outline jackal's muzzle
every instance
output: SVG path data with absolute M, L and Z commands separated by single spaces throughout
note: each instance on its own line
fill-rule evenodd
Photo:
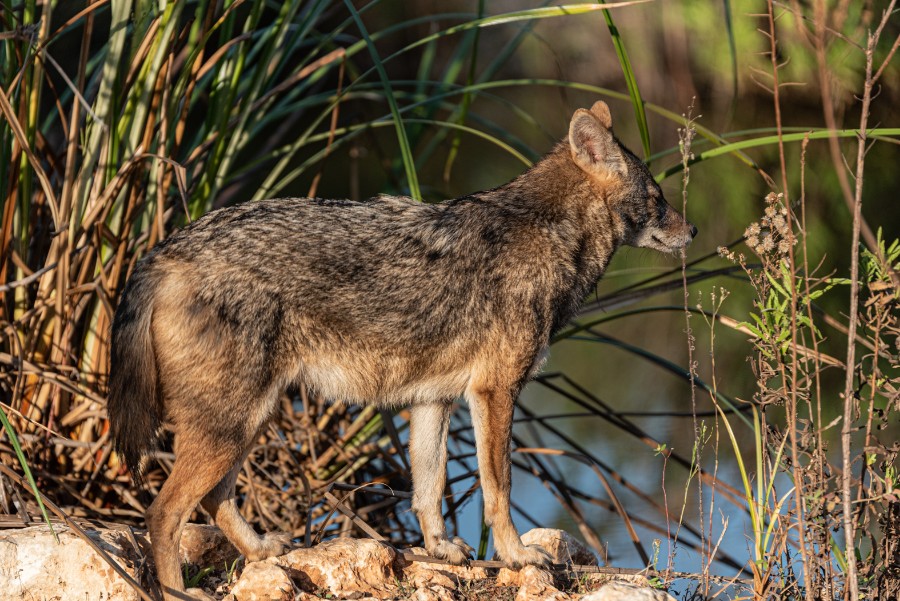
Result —
M 670 208 L 661 223 L 647 225 L 638 235 L 634 245 L 638 247 L 651 248 L 662 252 L 673 253 L 689 245 L 698 232 L 698 228 L 674 210 Z

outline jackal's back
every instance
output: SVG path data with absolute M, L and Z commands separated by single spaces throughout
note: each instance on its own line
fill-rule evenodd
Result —
M 259 380 L 260 389 L 271 383 L 277 386 L 300 380 L 329 396 L 359 402 L 403 402 L 436 396 L 451 398 L 462 393 L 473 363 L 496 326 L 509 318 L 514 308 L 530 302 L 522 296 L 534 285 L 534 277 L 520 277 L 530 259 L 509 259 L 522 237 L 515 234 L 521 212 L 475 197 L 431 206 L 404 198 L 382 197 L 365 202 L 283 199 L 249 203 L 210 213 L 157 246 L 145 260 L 161 282 L 156 297 L 155 340 L 165 374 L 184 373 L 180 380 L 192 379 L 183 366 L 197 362 L 197 355 L 207 356 L 212 364 L 197 369 L 204 372 L 222 367 Z
M 445 345 L 461 333 L 484 329 L 511 306 L 516 306 L 542 282 L 535 282 L 557 268 L 545 253 L 578 243 L 577 236 L 564 240 L 564 235 L 538 231 L 533 210 L 474 196 L 432 206 L 405 198 L 381 197 L 364 202 L 284 199 L 255 202 L 213 212 L 171 237 L 153 251 L 162 262 L 190 266 L 194 299 L 183 300 L 213 307 L 225 322 L 261 319 L 255 299 L 261 300 L 284 319 L 313 321 L 321 336 L 329 329 L 345 338 L 361 335 L 396 347 L 415 340 Z

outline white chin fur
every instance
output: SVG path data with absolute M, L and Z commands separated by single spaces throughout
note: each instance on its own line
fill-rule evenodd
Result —
M 645 230 L 637 239 L 634 245 L 638 247 L 651 249 L 666 253 L 674 253 L 688 246 L 692 240 L 689 235 L 675 235 L 667 234 L 661 230 Z

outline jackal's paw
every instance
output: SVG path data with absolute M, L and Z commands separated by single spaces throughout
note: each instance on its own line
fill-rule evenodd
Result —
M 281 532 L 268 532 L 259 539 L 259 543 L 254 550 L 246 555 L 247 561 L 258 561 L 273 557 L 282 555 L 290 551 L 293 547 L 290 534 Z
M 440 539 L 426 549 L 429 554 L 434 557 L 439 559 L 443 559 L 455 565 L 463 565 L 467 563 L 474 551 L 475 550 L 459 537 L 455 537 L 451 540 L 445 539 Z
M 520 569 L 527 565 L 546 566 L 552 562 L 552 558 L 544 549 L 537 545 L 521 545 L 505 553 L 500 553 L 501 560 L 509 567 L 513 569 Z
M 457 536 L 450 539 L 452 543 L 463 549 L 468 558 L 475 554 L 475 550 L 473 547 L 466 543 L 466 541 L 460 537 Z

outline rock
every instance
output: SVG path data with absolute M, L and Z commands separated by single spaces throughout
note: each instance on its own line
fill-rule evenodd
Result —
M 524 586 L 519 589 L 515 597 L 515 601 L 569 601 L 574 598 L 559 590 L 552 587 L 543 588 L 539 588 L 531 586 Z
M 499 571 L 495 584 L 499 587 L 512 586 L 519 587 L 516 597 L 516 601 L 536 601 L 544 599 L 561 601 L 571 597 L 556 588 L 555 577 L 551 572 L 532 566 L 527 566 L 517 571 L 504 568 Z
M 222 532 L 215 526 L 200 524 L 187 524 L 182 533 L 180 544 L 179 553 L 182 563 L 189 563 L 203 568 L 211 567 L 217 570 L 225 569 L 226 563 L 229 567 L 240 554 L 231 544 Z
M 554 578 L 551 573 L 533 566 L 527 566 L 518 572 L 519 589 L 515 597 L 516 601 L 565 601 L 571 598 L 555 587 Z M 506 586 L 501 581 L 498 574 L 497 586 Z
M 526 569 L 518 570 L 514 570 L 506 568 L 501 568 L 497 574 L 496 583 L 497 586 L 521 586 L 527 578 L 524 573 Z
M 583 596 L 580 601 L 676 601 L 673 597 L 664 591 L 659 590 L 648 587 L 642 587 L 623 582 L 612 581 L 606 584 L 598 590 Z
M 201 588 L 194 587 L 186 589 L 187 595 L 191 597 L 195 601 L 216 601 L 216 598 L 208 593 L 207 591 Z
M 609 574 L 591 573 L 586 574 L 580 574 L 580 579 L 584 581 L 586 588 L 593 589 L 598 589 L 602 586 L 610 582 L 622 582 L 644 588 L 650 588 L 650 580 L 643 574 L 617 574 L 613 575 Z
M 417 588 L 427 588 L 433 585 L 449 589 L 456 589 L 461 581 L 483 580 L 489 577 L 486 570 L 482 568 L 441 564 L 417 561 L 409 561 L 400 556 L 397 561 L 396 567 L 401 576 L 401 580 L 408 583 Z M 407 551 L 417 555 L 427 556 L 427 552 L 421 548 L 411 548 Z
M 454 601 L 455 599 L 454 595 L 448 590 L 440 586 L 433 586 L 429 587 L 417 588 L 415 592 L 409 597 L 409 601 Z
M 328 541 L 312 549 L 296 549 L 285 555 L 246 565 L 233 587 L 214 573 L 204 582 L 219 582 L 216 597 L 228 593 L 223 601 L 312 601 L 323 597 L 367 601 L 402 598 L 417 601 L 453 601 L 474 584 L 489 579 L 485 569 L 405 560 L 390 546 L 376 541 L 342 538 Z M 56 527 L 61 542 L 57 544 L 46 525 L 0 532 L 0 601 L 23 600 L 62 601 L 70 599 L 102 599 L 106 601 L 137 601 L 140 597 L 94 550 L 66 527 Z M 498 592 L 505 587 L 517 587 L 516 601 L 567 601 L 579 598 L 585 601 L 675 601 L 667 593 L 649 587 L 644 575 L 625 577 L 591 574 L 578 586 L 578 590 L 588 582 L 601 588 L 581 597 L 558 589 L 572 590 L 571 574 L 554 574 L 530 565 L 519 571 L 501 569 L 493 585 Z M 210 567 L 223 572 L 238 555 L 216 527 L 192 525 L 186 528 L 180 551 L 182 559 L 202 568 Z M 120 530 L 91 530 L 87 534 L 133 577 L 150 550 L 143 536 L 135 536 L 140 550 L 135 549 L 127 532 Z M 596 559 L 576 541 L 561 531 L 541 529 L 522 536 L 525 543 L 542 545 L 557 562 L 589 563 Z M 197 598 L 211 599 L 207 591 L 193 590 Z M 421 549 L 410 549 L 415 555 L 426 553 Z M 512 591 L 503 590 L 503 599 Z
M 531 583 L 548 582 L 552 584 L 554 580 L 553 574 L 546 570 L 541 569 L 535 566 L 527 566 L 519 570 L 514 570 L 506 568 L 502 568 L 498 571 L 496 582 L 497 586 L 512 586 L 521 587 Z
M 285 568 L 290 576 L 298 581 L 301 588 L 308 592 L 323 588 L 333 594 L 344 596 L 349 593 L 356 593 L 355 598 L 361 593 L 381 599 L 390 598 L 393 594 L 397 580 L 393 568 L 396 552 L 391 546 L 368 539 L 341 538 L 324 542 L 311 549 L 296 549 L 282 556 L 271 558 L 265 561 Z
M 64 526 L 53 526 L 59 538 L 58 544 L 46 525 L 0 532 L 0 598 L 5 600 L 22 599 L 38 599 L 49 601 L 75 599 L 102 599 L 106 601 L 132 601 L 140 598 L 135 590 L 119 576 L 103 558 L 77 535 Z M 88 531 L 88 535 L 132 577 L 136 577 L 137 554 L 125 533 L 113 530 Z
M 322 601 L 322 595 L 314 594 L 301 591 L 295 594 L 294 601 Z
M 567 532 L 559 529 L 541 528 L 535 528 L 523 534 L 521 538 L 524 545 L 538 545 L 549 553 L 555 563 L 582 565 L 598 565 L 597 557 L 588 547 Z
M 235 601 L 291 601 L 294 597 L 293 593 L 294 587 L 290 578 L 286 572 L 278 566 L 267 562 L 253 562 L 246 566 L 231 591 Z

